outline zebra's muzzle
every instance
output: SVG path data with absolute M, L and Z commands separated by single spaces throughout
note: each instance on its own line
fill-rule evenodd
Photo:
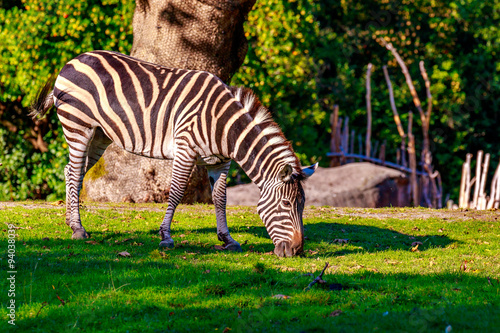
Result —
M 286 241 L 282 241 L 276 244 L 274 252 L 277 256 L 282 257 L 291 257 L 299 254 L 302 253 L 303 249 L 303 238 L 296 233 L 292 239 L 293 240 Z

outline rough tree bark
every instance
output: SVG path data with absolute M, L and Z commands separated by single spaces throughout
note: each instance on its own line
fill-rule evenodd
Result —
M 137 0 L 133 20 L 134 36 L 131 56 L 170 67 L 203 70 L 213 73 L 227 83 L 243 62 L 247 49 L 247 42 L 244 35 L 243 23 L 256 0 Z M 165 202 L 168 198 L 171 176 L 171 161 L 149 159 L 128 153 L 113 144 L 107 150 L 101 159 L 85 178 L 82 193 L 82 199 L 92 201 Z M 188 203 L 199 202 L 210 202 L 211 198 L 210 189 L 205 168 L 195 167 L 182 202 Z

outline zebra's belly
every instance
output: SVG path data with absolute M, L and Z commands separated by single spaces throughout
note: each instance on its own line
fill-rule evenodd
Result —
M 207 166 L 208 165 L 218 165 L 223 164 L 231 160 L 221 155 L 211 155 L 209 156 L 198 156 L 196 164 L 201 165 Z
M 175 148 L 173 142 L 164 142 L 164 144 L 160 146 L 151 145 L 135 146 L 129 145 L 131 146 L 123 146 L 119 143 L 117 143 L 118 146 L 127 151 L 134 154 L 150 158 L 159 159 L 173 160 L 175 156 Z

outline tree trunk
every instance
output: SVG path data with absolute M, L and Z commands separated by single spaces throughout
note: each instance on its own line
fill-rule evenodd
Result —
M 244 35 L 243 23 L 256 0 L 137 0 L 133 21 L 134 37 L 131 55 L 143 60 L 175 68 L 203 70 L 215 74 L 228 84 L 232 76 L 243 62 L 247 49 L 247 42 Z M 99 162 L 86 175 L 81 196 L 82 200 L 121 202 L 167 202 L 171 178 L 171 161 L 149 159 L 126 152 L 112 144 L 106 151 Z M 210 186 L 205 168 L 195 166 L 183 199 L 184 203 L 202 202 L 206 203 L 211 201 Z

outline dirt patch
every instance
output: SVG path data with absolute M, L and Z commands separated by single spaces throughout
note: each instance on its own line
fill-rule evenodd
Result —
M 316 207 L 314 206 L 307 206 L 304 211 L 304 218 L 312 217 L 318 214 L 329 214 L 341 216 L 349 216 L 376 219 L 400 219 L 411 220 L 436 218 L 451 221 L 468 221 L 472 220 L 492 222 L 496 222 L 500 221 L 500 210 L 490 210 L 486 211 L 466 210 L 431 209 L 421 208 L 339 208 L 327 206 Z M 84 203 L 81 208 L 88 211 L 107 209 L 122 211 L 144 211 L 165 212 L 168 204 L 114 204 L 92 203 Z M 0 202 L 0 209 L 19 207 L 27 209 L 65 209 L 64 201 L 54 202 L 30 201 L 24 201 L 22 202 Z M 190 205 L 180 204 L 176 211 L 181 212 L 193 212 L 210 214 L 215 213 L 213 205 L 200 204 Z M 229 216 L 239 214 L 246 212 L 256 214 L 256 206 L 234 206 L 228 208 L 227 212 Z

